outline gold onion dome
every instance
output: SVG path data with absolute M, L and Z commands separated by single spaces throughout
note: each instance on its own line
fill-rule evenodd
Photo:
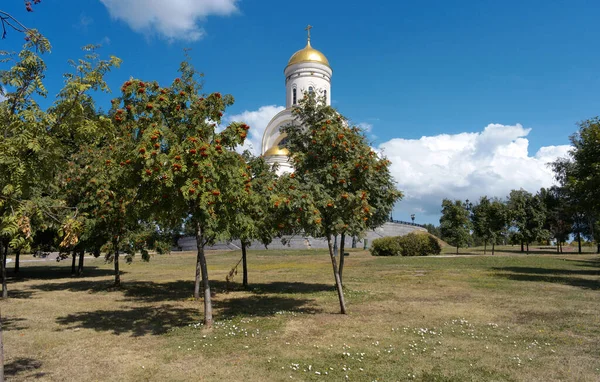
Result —
M 324 54 L 317 50 L 311 47 L 309 39 L 306 46 L 306 47 L 298 51 L 292 55 L 288 63 L 288 66 L 299 63 L 306 62 L 315 62 L 323 64 L 329 67 L 329 63 L 327 59 Z
M 274 146 L 265 152 L 263 156 L 267 157 L 272 156 L 288 156 L 289 154 L 289 150 L 285 148 L 281 148 L 277 146 Z

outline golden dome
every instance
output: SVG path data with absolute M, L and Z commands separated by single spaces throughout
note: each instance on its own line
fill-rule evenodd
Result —
M 264 157 L 275 156 L 289 156 L 289 150 L 286 148 L 281 148 L 277 146 L 275 146 L 267 150 L 263 155 Z
M 311 47 L 309 39 L 305 48 L 298 51 L 292 55 L 288 63 L 288 66 L 299 63 L 306 62 L 317 62 L 329 66 L 329 63 L 326 57 L 319 51 Z

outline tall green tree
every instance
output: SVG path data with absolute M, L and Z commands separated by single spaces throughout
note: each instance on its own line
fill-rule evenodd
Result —
M 511 221 L 516 230 L 518 237 L 521 242 L 521 250 L 523 253 L 525 245 L 527 255 L 529 253 L 529 244 L 534 241 L 547 239 L 548 235 L 548 231 L 544 229 L 546 214 L 544 204 L 540 195 L 534 195 L 522 189 L 511 191 L 507 202 Z
M 562 243 L 567 241 L 573 229 L 573 217 L 569 210 L 569 203 L 565 187 L 554 186 L 547 189 L 542 188 L 539 193 L 541 199 L 544 204 L 546 212 L 546 217 L 544 227 L 556 241 L 556 246 L 557 252 L 562 253 Z
M 346 310 L 340 273 L 333 247 L 334 237 L 338 235 L 362 235 L 370 226 L 370 221 L 374 220 L 379 224 L 384 214 L 386 219 L 394 204 L 402 195 L 396 188 L 389 170 L 390 161 L 373 151 L 359 128 L 350 125 L 346 119 L 330 106 L 326 106 L 324 97 L 318 97 L 314 94 L 306 94 L 294 110 L 295 122 L 281 129 L 287 134 L 286 146 L 289 150 L 295 171 L 283 179 L 290 182 L 288 189 L 289 194 L 284 203 L 291 206 L 293 213 L 288 216 L 288 225 L 299 227 L 307 234 L 327 239 L 332 267 L 340 304 L 341 313 L 345 314 Z M 314 213 L 305 214 L 307 207 Z
M 47 92 L 43 84 L 46 66 L 40 55 L 50 51 L 50 43 L 44 38 L 29 39 L 18 54 L 3 52 L 2 63 L 11 67 L 0 71 L 0 87 L 4 92 L 5 101 L 0 102 L 0 175 L 0 235 L 4 249 L 0 254 L 0 272 L 2 276 L 3 298 L 7 297 L 6 273 L 5 264 L 9 246 L 15 249 L 25 247 L 31 235 L 23 235 L 23 227 L 30 229 L 29 223 L 33 214 L 37 212 L 35 207 L 42 204 L 52 191 L 54 169 L 59 157 L 58 143 L 48 126 L 52 125 L 52 120 L 36 101 L 36 97 L 45 97 Z M 33 32 L 28 32 L 27 36 L 34 36 Z
M 243 286 L 248 288 L 248 271 L 247 250 L 253 241 L 258 241 L 267 246 L 278 232 L 274 219 L 274 207 L 271 201 L 271 197 L 275 192 L 277 177 L 275 170 L 261 157 L 256 157 L 245 151 L 243 155 L 246 164 L 246 171 L 242 174 L 246 179 L 244 189 L 249 191 L 247 197 L 243 199 L 239 210 L 230 210 L 234 213 L 230 218 L 232 222 L 230 233 L 233 239 L 239 239 L 241 243 L 242 256 Z
M 483 196 L 473 208 L 472 218 L 473 230 L 475 234 L 484 240 L 484 255 L 486 252 L 488 242 L 492 244 L 492 255 L 494 255 L 495 249 L 495 245 L 499 238 L 503 236 L 507 228 L 508 220 L 508 213 L 506 205 L 500 200 L 496 198 L 490 200 L 487 196 Z
M 114 102 L 112 112 L 116 123 L 128 129 L 135 144 L 133 165 L 141 179 L 141 186 L 147 193 L 144 199 L 151 202 L 153 214 L 160 225 L 171 226 L 173 219 L 185 221 L 195 229 L 197 245 L 197 255 L 195 273 L 194 296 L 200 299 L 200 285 L 203 289 L 204 309 L 204 324 L 209 328 L 213 321 L 211 294 L 207 263 L 204 249 L 207 244 L 231 237 L 232 223 L 231 215 L 243 208 L 251 191 L 247 184 L 248 177 L 245 159 L 234 150 L 245 141 L 249 127 L 241 123 L 233 123 L 222 129 L 218 128 L 226 107 L 233 103 L 233 96 L 223 96 L 217 92 L 207 95 L 203 95 L 198 74 L 188 61 L 184 61 L 180 67 L 180 77 L 175 79 L 170 86 L 162 87 L 156 82 L 146 82 L 133 79 L 123 84 L 121 97 Z
M 448 199 L 444 199 L 442 202 L 442 215 L 440 218 L 440 229 L 444 240 L 456 247 L 456 253 L 459 254 L 459 248 L 468 244 L 470 239 L 471 222 L 470 221 L 470 213 L 465 202 L 458 200 L 452 201 Z
M 600 252 L 600 235 L 597 228 L 600 214 L 600 173 L 598 169 L 600 165 L 600 120 L 597 116 L 579 123 L 579 130 L 570 137 L 572 147 L 567 158 L 560 158 L 552 164 L 557 179 L 571 199 L 576 201 L 575 206 L 579 213 L 575 222 L 578 227 L 574 227 L 580 234 L 584 234 L 596 241 L 598 254 Z

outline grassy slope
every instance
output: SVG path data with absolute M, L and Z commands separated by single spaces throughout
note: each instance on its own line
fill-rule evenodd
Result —
M 365 252 L 351 252 L 345 273 L 346 295 L 350 315 L 340 316 L 328 256 L 323 251 L 250 251 L 250 291 L 244 291 L 235 283 L 226 294 L 225 274 L 239 260 L 240 253 L 213 253 L 208 256 L 210 274 L 214 282 L 217 324 L 209 331 L 196 324 L 200 319 L 201 302 L 191 300 L 195 256 L 189 252 L 156 257 L 148 264 L 137 261 L 124 269 L 122 290 L 110 290 L 110 266 L 99 260 L 89 261 L 86 278 L 69 278 L 70 264 L 23 263 L 22 270 L 28 278 L 11 280 L 12 299 L 0 302 L 4 321 L 6 371 L 9 377 L 19 381 L 37 376 L 45 380 L 92 380 L 113 381 L 166 380 L 246 381 L 330 380 L 381 381 L 404 380 L 515 380 L 532 381 L 600 379 L 600 257 L 593 255 L 548 255 L 440 258 L 374 258 Z

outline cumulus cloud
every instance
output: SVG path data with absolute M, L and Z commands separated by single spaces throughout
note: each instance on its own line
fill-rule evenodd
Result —
M 480 196 L 499 197 L 503 198 L 509 194 L 510 190 L 522 188 L 534 193 L 541 188 L 551 186 L 554 182 L 553 173 L 548 164 L 557 158 L 566 156 L 571 146 L 548 146 L 540 148 L 532 157 L 529 153 L 527 136 L 530 131 L 519 124 L 513 125 L 490 124 L 481 132 L 473 133 L 447 134 L 411 139 L 394 138 L 379 145 L 378 149 L 392 161 L 391 169 L 400 189 L 404 191 L 405 198 L 397 209 L 401 211 L 401 218 L 406 218 L 411 212 L 432 217 L 439 216 L 442 198 L 478 200 Z
M 111 16 L 115 19 L 124 21 L 135 31 L 147 33 L 157 33 L 170 40 L 180 40 L 195 41 L 201 38 L 205 32 L 197 23 L 201 20 L 212 15 L 224 16 L 232 14 L 238 10 L 237 6 L 238 0 L 100 0 L 107 8 Z
M 227 124 L 234 122 L 244 122 L 250 126 L 249 134 L 242 149 L 245 150 L 247 149 L 255 155 L 260 155 L 262 139 L 265 129 L 272 118 L 278 113 L 285 109 L 283 106 L 269 105 L 260 107 L 257 111 L 245 111 L 239 114 L 233 115 L 226 115 L 223 121 Z

